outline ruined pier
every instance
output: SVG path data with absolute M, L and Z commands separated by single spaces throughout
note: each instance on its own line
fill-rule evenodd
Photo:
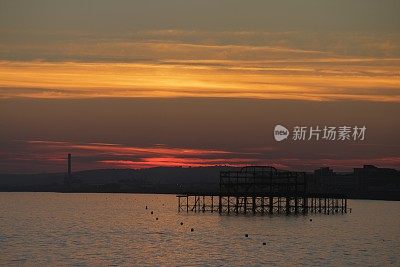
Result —
M 308 175 L 304 172 L 280 171 L 272 167 L 262 166 L 249 166 L 243 168 L 239 171 L 226 171 L 220 172 L 219 187 L 219 193 L 189 193 L 177 195 L 179 212 L 217 212 L 221 214 L 297 214 L 320 213 L 327 214 L 348 213 L 347 200 L 346 195 L 327 192 L 320 192 L 307 186 Z

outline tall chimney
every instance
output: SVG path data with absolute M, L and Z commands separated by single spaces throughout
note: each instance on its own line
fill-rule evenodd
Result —
M 71 177 L 71 155 L 72 154 L 68 153 L 68 177 Z

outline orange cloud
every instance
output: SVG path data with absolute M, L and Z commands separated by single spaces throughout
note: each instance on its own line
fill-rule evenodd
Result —
M 396 33 L 360 33 L 356 35 L 343 32 L 274 32 L 252 31 L 210 31 L 169 29 L 171 30 L 135 31 L 120 36 L 114 35 L 106 38 L 81 32 L 61 32 L 55 35 L 44 32 L 1 32 L 5 37 L 9 36 L 9 42 L 0 44 L 0 98 L 24 97 L 35 98 L 155 97 L 212 97 L 309 100 L 363 100 L 400 102 L 400 81 L 399 77 L 400 57 L 400 35 Z M 36 42 L 20 41 L 34 34 Z M 21 35 L 21 39 L 12 37 Z
M 289 63 L 238 61 L 189 62 L 127 63 L 37 62 L 16 62 L 4 61 L 0 62 L 0 76 L 5 78 L 0 80 L 0 97 L 63 98 L 124 97 L 220 97 L 274 99 L 327 100 L 347 100 L 400 101 L 400 80 L 396 69 L 400 61 L 372 60 L 370 67 L 363 64 L 343 67 L 336 65 L 336 60 L 327 58 L 328 65 L 324 64 L 303 62 L 294 65 Z M 387 64 L 383 67 L 377 65 L 382 64 Z

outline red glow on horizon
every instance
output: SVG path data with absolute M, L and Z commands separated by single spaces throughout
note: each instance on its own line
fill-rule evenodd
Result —
M 142 161 L 120 160 L 105 160 L 100 162 L 112 166 L 116 166 L 120 168 L 128 168 L 137 169 L 157 167 L 199 167 L 222 166 L 220 165 L 229 166 L 233 166 L 237 167 L 254 164 L 254 159 L 233 158 L 231 159 L 210 159 L 188 158 L 164 157 L 159 157 L 155 158 L 146 159 Z
M 359 167 L 365 164 L 371 164 L 383 167 L 400 168 L 400 157 L 354 158 L 341 159 L 337 158 L 298 158 L 282 157 L 266 158 L 264 154 L 256 152 L 249 153 L 252 149 L 237 152 L 217 149 L 176 148 L 163 145 L 157 145 L 150 147 L 140 147 L 106 143 L 79 143 L 37 140 L 18 142 L 22 149 L 20 153 L 0 151 L 0 155 L 4 160 L 0 163 L 0 167 L 12 173 L 55 172 L 64 172 L 66 168 L 66 154 L 71 152 L 73 159 L 73 171 L 108 168 L 123 168 L 138 169 L 158 167 L 195 167 L 228 166 L 242 167 L 248 165 L 267 165 L 286 170 L 310 171 L 327 165 L 337 171 L 350 171 L 355 167 Z

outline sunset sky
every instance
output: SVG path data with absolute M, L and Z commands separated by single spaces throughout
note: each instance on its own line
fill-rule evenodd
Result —
M 400 110 L 400 1 L 345 1 L 237 1 L 233 0 L 209 1 L 176 0 L 164 1 L 49 1 L 18 1 L 0 1 L 0 173 L 64 172 L 66 153 L 73 153 L 75 170 L 99 168 L 143 168 L 159 166 L 179 166 L 242 165 L 250 164 L 271 165 L 286 169 L 312 170 L 321 166 L 331 166 L 338 170 L 350 170 L 363 164 L 400 168 L 399 114 Z M 288 140 L 278 143 L 273 139 L 272 130 L 277 123 L 290 128 L 297 126 L 367 126 L 365 141 L 325 142 Z

